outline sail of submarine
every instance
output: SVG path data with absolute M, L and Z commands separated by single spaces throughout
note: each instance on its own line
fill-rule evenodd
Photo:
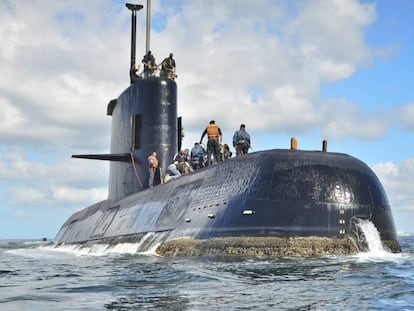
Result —
M 174 80 L 163 77 L 140 79 L 125 89 L 118 98 L 110 101 L 107 107 L 107 115 L 112 116 L 111 141 L 111 153 L 98 155 L 89 154 L 73 156 L 79 158 L 110 160 L 108 198 L 74 213 L 62 226 L 55 238 L 56 245 L 69 244 L 78 244 L 82 246 L 99 243 L 111 245 L 121 243 L 138 243 L 137 251 L 145 251 L 156 246 L 156 252 L 163 255 L 177 254 L 300 255 L 350 254 L 359 251 L 357 223 L 361 219 L 370 220 L 376 227 L 383 243 L 393 252 L 401 252 L 396 232 L 392 212 L 386 194 L 378 178 L 365 163 L 347 154 L 319 151 L 307 151 L 294 149 L 276 149 L 260 151 L 227 160 L 186 175 L 167 183 L 148 188 L 148 170 L 147 157 L 153 151 L 157 152 L 161 168 L 166 168 L 176 152 L 180 149 L 181 125 L 177 118 L 177 85 Z M 131 68 L 135 63 L 135 34 L 136 12 L 143 6 L 126 4 L 132 13 Z

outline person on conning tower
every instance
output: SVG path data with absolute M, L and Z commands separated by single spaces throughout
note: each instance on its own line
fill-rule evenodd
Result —
M 155 58 L 153 55 L 150 50 L 144 56 L 142 60 L 142 62 L 144 65 L 143 74 L 143 78 L 148 78 L 154 75 L 154 73 L 157 67 L 156 65 Z
M 168 57 L 164 59 L 161 63 L 161 67 L 160 76 L 162 77 L 166 77 L 174 80 L 177 77 L 176 72 L 176 65 L 175 61 L 173 57 L 173 53 L 170 53 Z

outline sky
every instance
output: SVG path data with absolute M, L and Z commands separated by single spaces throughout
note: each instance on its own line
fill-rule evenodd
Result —
M 152 0 L 150 47 L 158 63 L 172 51 L 177 64 L 178 114 L 182 116 L 185 135 L 182 147 L 191 148 L 210 120 L 214 119 L 223 131 L 224 141 L 230 144 L 234 132 L 243 122 L 252 138 L 252 151 L 290 147 L 290 137 L 298 139 L 298 149 L 319 151 L 325 138 L 328 142 L 328 151 L 347 153 L 365 162 L 378 176 L 386 191 L 398 232 L 414 232 L 414 95 L 412 88 L 414 65 L 414 0 L 260 0 L 256 1 L 234 0 Z M 129 86 L 131 26 L 131 12 L 125 8 L 125 1 L 111 0 L 30 0 L 0 0 L 0 239 L 23 238 L 54 238 L 60 227 L 72 213 L 107 198 L 109 162 L 73 159 L 72 154 L 109 153 L 111 119 L 106 113 L 107 104 Z M 137 62 L 145 53 L 145 8 L 137 13 Z M 146 5 L 146 1 L 131 2 Z

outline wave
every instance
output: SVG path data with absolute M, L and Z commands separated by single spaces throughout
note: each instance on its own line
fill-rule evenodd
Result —
M 407 237 L 414 236 L 414 232 L 408 232 L 398 231 L 397 234 L 399 237 Z
M 63 244 L 58 246 L 54 245 L 43 246 L 39 248 L 47 251 L 60 252 L 71 254 L 77 256 L 106 256 L 112 254 L 133 254 L 153 256 L 158 256 L 155 252 L 156 248 L 160 245 L 155 245 L 155 246 L 143 252 L 138 252 L 141 243 L 120 243 L 115 245 L 103 244 L 94 244 L 86 246 L 78 244 L 73 244 L 67 245 Z

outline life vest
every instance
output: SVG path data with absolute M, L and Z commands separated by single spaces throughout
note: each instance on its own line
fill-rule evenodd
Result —
M 219 135 L 219 133 L 218 126 L 215 124 L 209 124 L 207 128 L 207 133 L 208 139 L 218 139 Z
M 148 157 L 149 164 L 149 168 L 157 168 L 158 166 L 158 159 L 155 157 L 151 155 L 151 156 Z

